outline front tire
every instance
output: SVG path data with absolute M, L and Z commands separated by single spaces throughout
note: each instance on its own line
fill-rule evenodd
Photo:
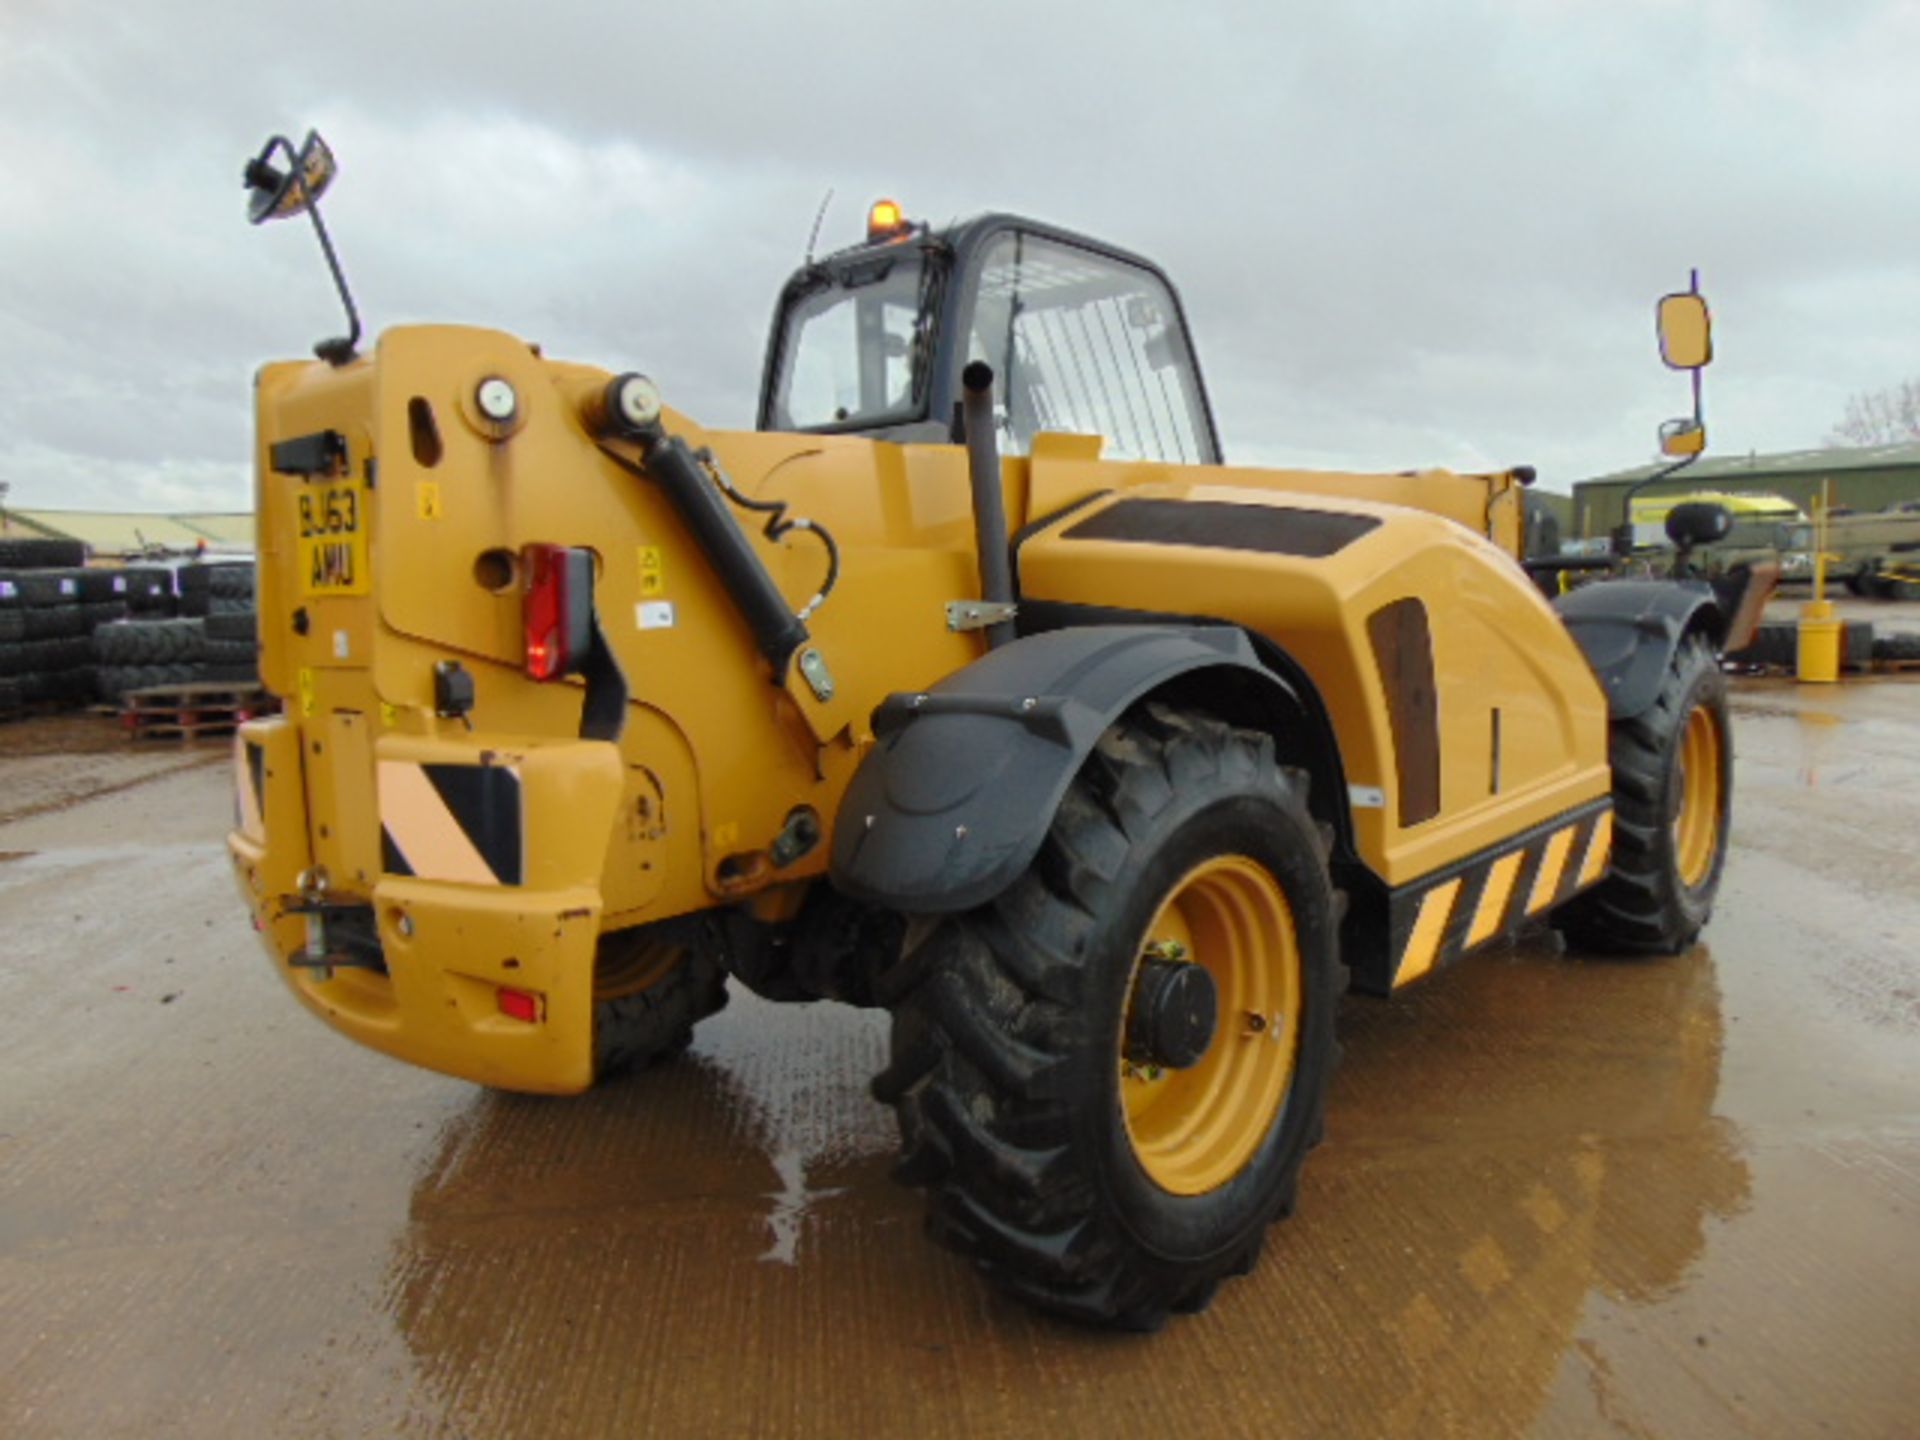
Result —
M 1306 810 L 1307 775 L 1275 765 L 1271 738 L 1202 716 L 1149 705 L 1107 733 L 1070 789 L 1029 872 L 990 904 L 930 926 L 881 980 L 881 998 L 893 1011 L 891 1063 L 873 1089 L 897 1110 L 902 1146 L 896 1177 L 928 1191 L 929 1232 L 1019 1297 L 1077 1320 L 1136 1329 L 1155 1329 L 1171 1311 L 1202 1309 L 1222 1278 L 1251 1269 L 1269 1222 L 1291 1212 L 1300 1164 L 1321 1133 L 1327 1082 L 1335 1057 L 1333 1011 L 1347 979 L 1337 955 L 1337 910 L 1327 871 L 1327 837 Z M 1177 1067 L 1140 1053 L 1136 1016 L 1147 964 L 1204 967 L 1218 1014 L 1199 1056 Z
M 1621 954 L 1674 955 L 1691 945 L 1710 917 L 1724 865 L 1729 833 L 1733 759 L 1728 718 L 1726 681 L 1707 638 L 1697 634 L 1685 638 L 1674 654 L 1655 703 L 1639 716 L 1612 723 L 1610 739 L 1614 807 L 1612 855 L 1603 881 L 1555 913 L 1554 922 L 1571 945 L 1584 949 Z

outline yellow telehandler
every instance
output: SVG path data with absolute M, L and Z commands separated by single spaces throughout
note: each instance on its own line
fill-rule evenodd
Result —
M 1350 986 L 1382 995 L 1537 921 L 1585 947 L 1659 954 L 1687 947 L 1709 918 L 1727 844 L 1731 757 L 1718 649 L 1731 617 L 1704 584 L 1616 581 L 1547 602 L 1521 565 L 1524 472 L 1344 474 L 1225 465 L 1176 288 L 1151 262 L 1055 226 L 997 213 L 934 231 L 878 204 L 861 243 L 805 264 L 778 297 L 754 432 L 705 430 L 647 377 L 562 362 L 504 332 L 444 325 L 392 328 L 366 353 L 317 203 L 335 170 L 324 141 L 273 139 L 245 169 L 254 220 L 310 215 L 350 315 L 350 334 L 258 371 L 256 468 L 262 673 L 285 713 L 245 724 L 236 744 L 235 872 L 274 965 L 303 1006 L 368 1047 L 492 1087 L 559 1094 L 682 1048 L 732 980 L 774 1000 L 832 999 L 891 1012 L 891 1060 L 872 1088 L 898 1114 L 901 1180 L 927 1191 L 930 1231 L 1012 1292 L 1080 1321 L 1146 1329 L 1205 1304 L 1222 1278 L 1248 1270 L 1322 1129 L 1338 999 Z M 1694 294 L 1672 364 L 1704 362 L 1705 306 Z

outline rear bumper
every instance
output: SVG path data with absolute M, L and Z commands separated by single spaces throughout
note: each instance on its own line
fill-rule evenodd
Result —
M 494 1087 L 544 1093 L 575 1093 L 593 1081 L 592 986 L 602 907 L 598 878 L 620 786 L 620 764 L 611 746 L 582 742 L 529 748 L 384 735 L 374 744 L 373 766 L 510 768 L 519 789 L 519 862 L 511 884 L 444 878 L 429 864 L 408 865 L 390 843 L 372 885 L 329 889 L 329 901 L 368 907 L 384 970 L 291 964 L 309 953 L 309 917 L 300 911 L 300 876 L 317 862 L 309 836 L 329 831 L 312 825 L 303 775 L 301 722 L 284 716 L 244 724 L 236 743 L 237 828 L 227 838 L 238 885 L 279 975 L 307 1009 L 354 1040 L 401 1060 Z M 534 996 L 534 1019 L 516 1019 L 500 1010 L 503 987 Z M 337 781 L 375 787 L 373 773 Z

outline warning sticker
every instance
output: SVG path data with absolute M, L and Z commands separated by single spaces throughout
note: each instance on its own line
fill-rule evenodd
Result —
M 656 546 L 638 546 L 639 594 L 643 597 L 657 597 L 665 593 L 663 548 Z
M 636 607 L 636 623 L 638 628 L 643 629 L 672 628 L 675 623 L 675 615 L 673 603 L 669 601 L 640 602 Z

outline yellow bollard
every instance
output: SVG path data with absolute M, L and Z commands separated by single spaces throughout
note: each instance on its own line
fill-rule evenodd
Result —
M 1813 683 L 1833 683 L 1839 680 L 1843 623 L 1834 616 L 1832 603 L 1819 598 L 1803 605 L 1797 632 L 1796 672 L 1798 681 Z
M 1826 530 L 1830 496 L 1830 481 L 1824 481 L 1815 508 L 1815 565 L 1813 598 L 1803 606 L 1797 630 L 1796 674 L 1799 681 L 1810 683 L 1835 683 L 1839 680 L 1841 651 L 1842 622 L 1835 617 L 1832 603 L 1824 599 Z

